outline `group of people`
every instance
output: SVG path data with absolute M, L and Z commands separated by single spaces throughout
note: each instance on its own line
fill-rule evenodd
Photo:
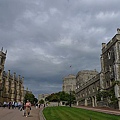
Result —
M 15 109 L 16 109 L 17 106 L 19 110 L 20 109 L 22 105 L 23 104 L 19 101 L 20 102 L 9 101 L 8 103 L 6 102 L 3 103 L 3 106 L 4 108 L 7 107 L 10 109 L 10 108 Z
M 37 103 L 35 105 L 36 109 L 39 108 L 40 108 L 41 104 Z
M 15 109 L 16 109 L 17 106 L 19 110 L 22 111 L 23 111 L 23 116 L 29 117 L 28 116 L 30 113 L 31 108 L 31 104 L 28 99 L 26 103 L 22 102 L 24 103 L 20 102 L 17 102 L 11 101 L 7 103 L 8 102 L 4 102 L 3 105 L 4 109 L 6 107 L 8 107 L 8 109 L 12 109 L 10 108 Z

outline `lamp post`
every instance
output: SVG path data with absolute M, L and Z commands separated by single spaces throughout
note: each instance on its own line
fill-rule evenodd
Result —
M 70 102 L 69 106 L 71 107 L 71 88 L 70 91 Z
M 58 107 L 60 103 L 60 97 L 58 97 Z

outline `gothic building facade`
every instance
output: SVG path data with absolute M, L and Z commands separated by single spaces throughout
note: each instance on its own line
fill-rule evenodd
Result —
M 101 62 L 101 72 L 99 73 L 96 72 L 93 77 L 88 77 L 91 75 L 90 71 L 86 78 L 86 75 L 84 74 L 80 74 L 81 72 L 78 73 L 76 77 L 76 95 L 77 105 L 91 106 L 95 107 L 96 106 L 107 106 L 115 108 L 120 109 L 120 29 L 117 29 L 117 34 L 106 44 L 107 43 L 102 43 L 102 47 Z
M 9 69 L 7 73 L 6 71 L 5 73 L 4 68 L 6 57 L 7 51 L 5 52 L 3 52 L 3 47 L 0 52 L 0 103 L 2 104 L 3 102 L 16 101 L 16 102 L 20 101 L 22 102 L 24 98 L 24 88 L 23 83 L 24 77 L 16 76 L 16 73 L 13 74 L 13 76 L 10 72 L 10 71 Z

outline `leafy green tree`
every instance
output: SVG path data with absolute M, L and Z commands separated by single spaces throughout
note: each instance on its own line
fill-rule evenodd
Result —
M 72 104 L 75 100 L 75 94 L 72 90 L 71 93 L 71 97 L 70 94 L 66 93 L 63 91 L 62 92 L 54 93 L 48 96 L 48 98 L 47 96 L 45 100 L 51 102 L 57 102 L 64 101 L 68 101 L 68 103 L 69 103 L 71 99 Z
M 37 103 L 38 101 L 38 99 L 36 98 L 34 98 L 34 103 Z
M 44 104 L 44 100 L 42 98 L 39 102 L 40 104 Z
M 26 103 L 28 99 L 31 103 L 32 104 L 34 104 L 35 100 L 34 102 L 35 98 L 35 96 L 31 93 L 26 93 L 24 99 L 25 104 Z

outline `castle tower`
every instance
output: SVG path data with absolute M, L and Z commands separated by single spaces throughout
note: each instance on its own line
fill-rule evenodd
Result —
M 100 82 L 101 90 L 110 90 L 114 84 L 114 89 L 115 95 L 118 100 L 119 110 L 120 108 L 120 29 L 117 29 L 117 33 L 107 44 L 103 43 L 102 46 L 101 62 L 101 73 Z

